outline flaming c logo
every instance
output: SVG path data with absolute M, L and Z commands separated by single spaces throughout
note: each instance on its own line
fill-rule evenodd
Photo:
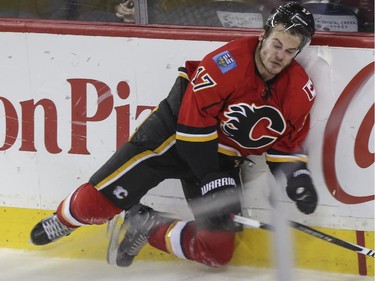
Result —
M 243 103 L 230 105 L 227 111 L 224 113 L 228 120 L 222 123 L 221 127 L 224 133 L 230 138 L 242 147 L 249 149 L 254 149 L 267 146 L 273 143 L 279 136 L 283 134 L 286 128 L 285 120 L 279 110 L 271 106 L 260 106 L 250 105 Z M 263 125 L 259 125 L 263 121 L 267 121 Z
M 324 134 L 323 157 L 322 155 L 323 167 L 323 172 L 327 187 L 332 195 L 339 201 L 346 204 L 355 204 L 367 202 L 375 199 L 375 195 L 359 196 L 354 196 L 345 192 L 341 186 L 337 177 L 335 166 L 335 162 L 336 148 L 339 131 L 344 116 L 349 106 L 352 99 L 359 91 L 362 85 L 364 85 L 374 74 L 374 61 L 366 66 L 357 74 L 353 78 L 346 87 L 334 106 L 327 122 Z M 368 146 L 372 129 L 374 125 L 374 103 L 365 116 L 359 128 L 354 145 L 354 157 L 357 164 L 360 168 L 367 168 L 374 163 L 374 153 L 369 151 Z

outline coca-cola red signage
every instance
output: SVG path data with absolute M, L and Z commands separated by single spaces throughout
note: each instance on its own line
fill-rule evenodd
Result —
M 337 175 L 336 166 L 336 160 L 337 144 L 339 132 L 345 113 L 347 113 L 349 106 L 354 96 L 360 93 L 362 87 L 374 74 L 374 61 L 365 67 L 355 75 L 345 88 L 333 107 L 325 128 L 323 143 L 322 160 L 324 178 L 328 189 L 332 195 L 339 201 L 346 204 L 355 204 L 362 203 L 374 200 L 375 196 L 374 194 L 363 196 L 355 196 L 350 194 L 344 190 Z M 354 144 L 354 148 L 348 148 L 348 151 L 353 151 L 356 164 L 361 168 L 365 169 L 371 167 L 374 162 L 374 152 L 369 151 L 369 143 L 374 125 L 374 104 L 370 104 L 369 109 L 364 118 L 358 130 Z M 361 185 L 356 188 L 361 189 Z

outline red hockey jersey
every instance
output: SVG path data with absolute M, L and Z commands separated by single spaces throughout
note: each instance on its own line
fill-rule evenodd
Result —
M 207 55 L 201 62 L 186 62 L 190 80 L 181 105 L 176 136 L 177 141 L 188 143 L 196 143 L 195 148 L 199 150 L 199 145 L 217 140 L 215 149 L 221 153 L 229 155 L 246 157 L 250 155 L 259 155 L 268 151 L 277 152 L 267 154 L 267 161 L 307 161 L 307 156 L 302 153 L 305 139 L 309 129 L 309 113 L 313 104 L 315 96 L 314 85 L 304 70 L 294 59 L 286 69 L 270 81 L 264 81 L 258 73 L 255 65 L 254 54 L 259 38 L 243 38 L 229 43 Z

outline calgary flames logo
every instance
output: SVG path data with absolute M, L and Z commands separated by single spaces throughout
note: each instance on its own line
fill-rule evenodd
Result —
M 249 149 L 258 149 L 272 144 L 279 136 L 283 134 L 286 128 L 286 123 L 280 111 L 273 107 L 265 105 L 261 106 L 250 105 L 243 103 L 232 105 L 230 105 L 224 114 L 227 120 L 222 122 L 221 127 L 222 131 L 230 138 L 242 147 Z

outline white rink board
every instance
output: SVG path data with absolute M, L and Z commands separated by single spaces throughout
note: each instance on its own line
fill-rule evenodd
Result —
M 128 134 L 132 132 L 135 128 L 150 111 L 147 107 L 156 106 L 158 102 L 166 96 L 176 77 L 178 68 L 186 59 L 199 60 L 205 54 L 224 43 L 216 42 L 87 36 L 62 35 L 8 32 L 0 34 L 0 78 L 1 84 L 0 99 L 0 166 L 2 173 L 2 184 L 0 188 L 0 205 L 10 207 L 55 209 L 63 198 L 90 177 L 108 158 L 116 150 L 116 141 L 119 124 L 129 122 Z M 334 171 L 323 167 L 323 149 L 327 135 L 327 121 L 337 101 L 347 85 L 362 69 L 374 61 L 374 52 L 370 49 L 339 48 L 323 46 L 311 46 L 298 56 L 298 60 L 303 64 L 314 81 L 318 94 L 312 116 L 311 131 L 307 143 L 310 154 L 310 165 L 318 191 L 320 200 L 317 212 L 310 216 L 302 216 L 287 198 L 283 199 L 290 210 L 290 218 L 320 226 L 373 231 L 374 200 L 358 203 L 358 197 L 374 195 L 374 163 L 361 168 L 356 161 L 354 148 L 359 139 L 365 138 L 369 147 L 361 147 L 365 157 L 374 152 L 374 131 L 358 134 L 359 129 L 374 101 L 374 84 L 373 71 L 370 79 L 360 83 L 361 87 L 354 92 L 350 104 L 346 107 L 334 149 L 336 153 L 332 160 Z M 266 184 L 269 173 L 262 157 L 253 157 L 257 164 L 252 168 L 244 167 L 244 184 L 245 188 L 244 205 L 256 219 L 268 220 L 268 192 Z M 191 216 L 186 208 L 175 208 L 185 203 L 178 182 L 174 180 L 168 180 L 150 192 L 144 201 L 166 211 L 177 211 L 180 216 Z M 72 125 L 83 121 L 72 116 L 73 102 L 81 95 L 87 98 L 87 134 L 79 137 L 72 132 Z M 50 109 L 57 129 L 55 134 L 44 128 L 44 112 L 41 106 L 36 107 L 33 121 L 29 110 L 32 105 L 42 101 Z M 324 175 L 336 174 L 340 186 L 332 191 L 327 184 Z M 98 81 L 112 91 L 103 95 L 98 104 L 98 90 L 93 86 L 92 81 Z M 130 90 L 127 96 L 119 96 L 116 87 L 128 85 Z M 118 120 L 117 112 L 125 113 L 127 106 L 131 111 L 126 120 Z M 345 192 L 352 202 L 348 203 L 333 194 Z M 76 143 L 84 144 L 89 154 L 82 154 L 83 148 Z M 113 98 L 113 104 L 105 102 Z

